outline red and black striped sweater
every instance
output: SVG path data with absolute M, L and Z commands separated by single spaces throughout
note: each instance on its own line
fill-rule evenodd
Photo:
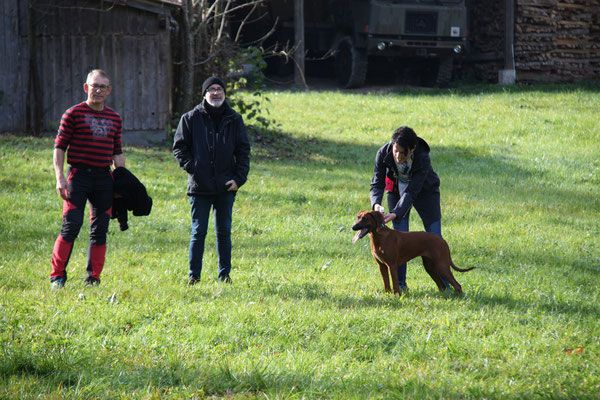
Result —
M 122 144 L 121 140 L 122 128 L 122 118 L 113 109 L 107 106 L 101 111 L 96 111 L 89 107 L 85 101 L 70 108 L 63 114 L 54 147 L 67 151 L 67 163 L 71 165 L 86 165 L 94 167 L 106 167 L 112 164 L 114 155 L 122 154 Z

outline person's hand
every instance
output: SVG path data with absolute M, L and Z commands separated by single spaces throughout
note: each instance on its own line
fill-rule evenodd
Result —
M 56 188 L 58 194 L 62 199 L 66 200 L 68 199 L 67 194 L 67 182 L 65 178 L 61 177 L 57 179 Z
M 228 186 L 227 191 L 236 191 L 238 190 L 238 186 L 234 179 L 229 181 L 225 183 Z
M 393 213 L 389 213 L 384 215 L 384 221 L 386 224 L 391 221 L 395 220 L 397 217 L 397 215 Z
M 377 211 L 385 215 L 385 211 L 384 207 L 379 204 L 375 204 L 373 207 L 373 210 L 376 211 Z

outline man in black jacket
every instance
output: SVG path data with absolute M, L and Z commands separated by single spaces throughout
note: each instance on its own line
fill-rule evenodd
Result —
M 246 182 L 250 165 L 250 143 L 242 117 L 232 109 L 226 101 L 226 85 L 219 77 L 210 77 L 203 83 L 202 90 L 203 101 L 192 110 L 183 115 L 180 121 L 174 138 L 173 153 L 180 165 L 188 174 L 187 194 L 190 198 L 192 222 L 192 230 L 189 251 L 189 277 L 188 284 L 193 285 L 199 281 L 201 273 L 205 239 L 207 232 L 210 209 L 214 209 L 217 250 L 219 261 L 218 276 L 220 280 L 230 283 L 231 257 L 231 238 L 232 210 L 237 190 Z
M 410 128 L 406 126 L 402 126 L 393 133 L 391 141 L 380 148 L 377 153 L 375 163 L 374 174 L 371 184 L 370 194 L 372 209 L 384 213 L 384 219 L 386 223 L 392 221 L 394 229 L 405 232 L 409 230 L 409 220 L 410 210 L 414 206 L 422 220 L 426 231 L 434 233 L 441 237 L 440 179 L 431 166 L 429 145 Z M 406 289 L 406 263 L 398 267 L 399 286 Z M 387 198 L 389 213 L 386 214 L 384 208 L 381 204 L 384 191 L 388 192 Z

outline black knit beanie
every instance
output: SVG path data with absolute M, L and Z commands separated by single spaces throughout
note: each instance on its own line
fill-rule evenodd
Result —
M 217 84 L 221 86 L 222 87 L 225 94 L 226 90 L 226 86 L 224 82 L 219 77 L 213 76 L 205 80 L 202 85 L 202 96 L 204 97 L 205 94 L 209 87 L 215 84 Z

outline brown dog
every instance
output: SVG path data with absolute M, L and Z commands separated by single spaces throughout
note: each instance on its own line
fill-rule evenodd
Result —
M 357 221 L 351 229 L 358 231 L 353 239 L 353 243 L 365 236 L 369 232 L 372 254 L 379 266 L 386 292 L 391 292 L 389 280 L 388 269 L 392 277 L 393 290 L 395 294 L 399 294 L 398 274 L 397 270 L 398 266 L 416 257 L 421 257 L 425 269 L 437 285 L 440 291 L 446 290 L 446 286 L 441 278 L 445 278 L 453 287 L 456 293 L 462 293 L 461 285 L 455 280 L 450 267 L 457 271 L 465 272 L 475 268 L 461 269 L 455 266 L 452 261 L 448 244 L 444 239 L 430 232 L 402 232 L 391 229 L 385 226 L 383 214 L 377 211 L 363 211 L 358 214 Z

